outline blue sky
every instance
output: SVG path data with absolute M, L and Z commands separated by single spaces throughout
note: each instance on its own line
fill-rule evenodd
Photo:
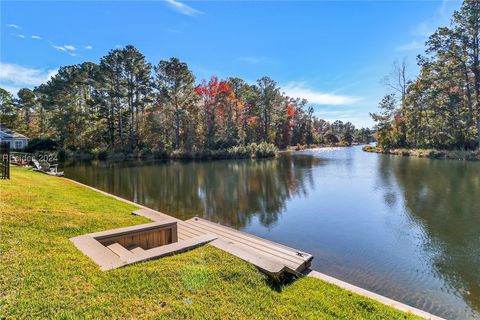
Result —
M 448 25 L 452 12 L 462 4 L 458 1 L 251 1 L 185 1 L 170 0 L 145 2 L 109 1 L 30 2 L 1 1 L 0 86 L 14 92 L 22 87 L 33 87 L 46 80 L 61 66 L 90 61 L 96 62 L 112 48 L 132 43 L 154 64 L 174 56 L 188 63 L 199 81 L 212 75 L 222 77 L 237 76 L 251 82 L 265 75 L 274 78 L 288 95 L 307 97 L 314 107 L 316 115 L 328 120 L 350 121 L 359 126 L 373 125 L 368 113 L 376 110 L 378 102 L 387 90 L 380 80 L 390 71 L 393 60 L 407 59 L 412 77 L 417 71 L 415 56 L 423 51 L 423 45 L 429 34 L 439 26 Z

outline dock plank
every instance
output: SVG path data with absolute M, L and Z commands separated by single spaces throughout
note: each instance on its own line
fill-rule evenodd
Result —
M 310 266 L 313 256 L 309 254 L 284 245 L 218 224 L 198 217 L 183 221 L 153 210 L 143 208 L 135 211 L 132 214 L 137 214 L 158 222 L 173 219 L 177 221 L 177 225 L 178 239 L 183 241 L 207 235 L 214 235 L 217 239 L 209 243 L 218 248 L 253 264 L 262 271 L 274 277 L 278 277 L 285 272 L 301 275 L 302 272 Z
M 290 260 L 295 263 L 302 262 L 309 259 L 304 258 L 302 253 L 294 249 L 282 246 L 264 239 L 259 238 L 221 225 L 210 222 L 200 218 L 195 218 L 193 219 L 187 220 L 204 226 L 210 230 L 213 229 L 217 232 L 221 233 L 227 237 L 234 239 L 243 243 L 247 243 L 263 251 L 270 252 L 273 254 L 285 259 Z
M 285 267 L 283 263 L 271 256 L 259 254 L 247 246 L 220 238 L 215 240 L 210 244 L 218 248 L 242 259 L 254 265 L 263 271 L 275 277 L 280 276 L 282 272 Z
M 304 270 L 309 267 L 313 256 L 307 253 L 252 235 L 199 218 L 195 218 L 185 221 L 190 227 L 202 231 L 218 235 L 219 239 L 213 242 L 212 245 L 220 244 L 221 249 L 229 252 L 249 262 L 254 264 L 265 272 L 274 275 L 280 271 L 276 268 L 267 269 L 272 265 L 279 263 L 283 265 L 282 271 L 288 271 L 295 274 L 299 274 Z M 262 261 L 268 261 L 268 263 L 262 263 Z M 226 242 L 230 246 L 225 246 Z M 249 254 L 244 254 L 246 250 Z
M 197 224 L 196 226 L 200 228 L 204 228 L 205 232 L 210 232 L 218 235 L 222 238 L 231 242 L 238 244 L 244 245 L 250 248 L 250 250 L 258 255 L 263 256 L 271 256 L 282 260 L 284 264 L 285 264 L 292 268 L 296 269 L 298 265 L 303 263 L 303 260 L 296 259 L 291 255 L 284 254 L 282 253 L 263 246 L 261 244 L 238 237 L 238 235 L 228 233 L 218 229 L 211 229 L 203 225 Z

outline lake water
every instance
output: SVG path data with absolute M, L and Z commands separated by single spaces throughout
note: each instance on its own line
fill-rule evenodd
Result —
M 425 159 L 383 155 L 362 152 L 360 147 L 322 149 L 283 154 L 278 159 L 199 162 L 137 162 L 115 163 L 104 162 L 78 163 L 64 168 L 67 177 L 134 201 L 182 219 L 198 216 L 300 249 L 314 255 L 313 268 L 329 275 L 449 319 L 480 319 L 480 162 L 469 162 Z

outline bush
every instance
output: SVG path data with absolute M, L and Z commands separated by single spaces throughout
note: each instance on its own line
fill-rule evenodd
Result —
M 273 157 L 275 156 L 277 151 L 278 151 L 277 147 L 272 144 L 266 143 L 260 143 L 255 151 L 255 157 L 260 158 Z
M 170 156 L 169 152 L 162 146 L 155 146 L 151 151 L 152 154 L 154 158 L 159 159 L 168 159 Z
M 235 146 L 228 149 L 229 156 L 232 158 L 238 157 L 236 158 L 250 158 L 251 156 L 251 152 L 246 146 L 240 145 L 242 146 Z
M 99 160 L 106 160 L 108 155 L 108 150 L 104 148 L 95 148 L 91 150 L 92 157 Z
M 362 150 L 366 152 L 380 152 L 380 149 L 379 148 L 375 146 L 371 146 L 367 145 L 367 146 L 362 147 Z
M 138 147 L 132 150 L 118 149 L 108 149 L 103 147 L 99 147 L 89 150 L 77 150 L 73 151 L 67 150 L 62 150 L 63 160 L 72 157 L 79 159 L 88 159 L 92 158 L 100 160 L 124 160 L 125 158 L 144 159 L 191 159 L 200 160 L 233 159 L 268 158 L 275 157 L 278 149 L 275 145 L 263 142 L 259 144 L 254 143 L 247 145 L 241 145 L 220 149 L 210 149 L 196 150 L 198 149 L 187 150 L 179 149 L 170 151 L 160 145 L 151 149 L 143 147 Z
M 364 146 L 361 150 L 368 152 L 373 152 L 389 154 L 407 156 L 412 156 L 425 158 L 438 159 L 447 159 L 464 160 L 471 161 L 480 160 L 480 151 L 464 150 L 449 150 L 427 149 L 382 149 L 378 147 L 372 146 Z
M 430 150 L 429 154 L 428 155 L 429 158 L 438 159 L 445 158 L 445 152 L 438 150 Z
M 232 159 L 266 158 L 271 157 L 275 157 L 278 150 L 273 144 L 263 143 L 258 144 L 252 143 L 253 144 L 236 146 L 225 149 L 218 149 L 212 150 L 208 149 L 200 150 L 173 150 L 167 157 L 174 159 L 186 159 L 209 160 Z
M 59 150 L 57 154 L 58 154 L 58 160 L 62 162 L 66 160 L 67 159 L 72 158 L 73 154 L 70 150 L 64 149 L 60 149 L 62 150 Z
M 26 152 L 35 153 L 33 152 L 40 151 L 51 151 L 55 150 L 58 146 L 57 142 L 51 139 L 34 138 L 29 141 L 28 145 L 25 149 Z

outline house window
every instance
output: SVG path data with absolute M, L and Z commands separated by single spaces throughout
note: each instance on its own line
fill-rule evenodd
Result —
M 19 140 L 21 141 L 15 141 L 15 149 L 22 149 L 23 147 L 23 141 Z

